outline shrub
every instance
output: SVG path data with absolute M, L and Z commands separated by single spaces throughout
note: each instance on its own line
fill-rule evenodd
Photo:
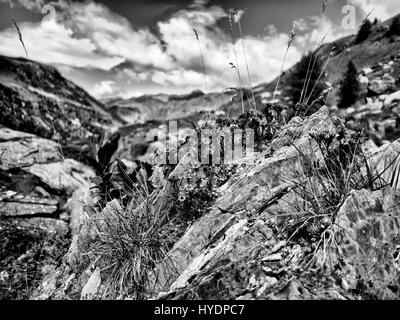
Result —
M 350 60 L 347 67 L 347 70 L 341 84 L 339 96 L 340 96 L 340 100 L 338 106 L 340 108 L 348 108 L 356 102 L 359 97 L 360 92 L 360 88 L 359 83 L 357 78 L 358 74 L 357 70 L 353 62 Z
M 355 40 L 355 44 L 358 44 L 364 41 L 368 38 L 372 31 L 372 27 L 373 27 L 372 23 L 367 19 L 362 25 L 357 35 Z
M 280 104 L 267 104 L 259 111 L 252 110 L 245 113 L 236 118 L 218 118 L 216 121 L 217 128 L 222 129 L 229 128 L 230 130 L 239 129 L 243 130 L 250 129 L 254 130 L 254 137 L 255 147 L 259 147 L 261 143 L 272 139 L 276 133 L 284 124 L 282 113 L 284 106 Z
M 388 36 L 400 35 L 400 16 L 396 16 L 392 21 L 390 27 L 388 31 Z

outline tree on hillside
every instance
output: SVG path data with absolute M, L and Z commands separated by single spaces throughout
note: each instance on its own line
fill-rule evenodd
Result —
M 341 84 L 339 95 L 340 99 L 338 106 L 340 108 L 348 108 L 356 102 L 359 97 L 360 92 L 360 88 L 359 83 L 357 78 L 358 74 L 357 70 L 353 62 L 350 60 L 347 66 L 346 72 Z
M 368 38 L 372 31 L 372 23 L 368 20 L 366 20 L 364 24 L 361 27 L 356 37 L 355 42 L 357 44 L 358 44 L 364 41 Z
M 390 27 L 388 31 L 388 35 L 391 36 L 396 35 L 400 35 L 400 16 L 396 16 L 392 21 Z
M 319 57 L 313 54 L 312 59 L 310 64 L 311 52 L 303 57 L 297 65 L 291 79 L 291 91 L 292 101 L 294 105 L 300 102 L 306 102 L 308 99 L 310 104 L 319 97 L 325 88 L 324 81 L 325 76 L 322 72 L 323 68 L 323 63 Z M 302 101 L 299 99 L 302 98 Z

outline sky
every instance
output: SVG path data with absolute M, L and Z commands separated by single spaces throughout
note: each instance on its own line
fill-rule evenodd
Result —
M 24 52 L 12 23 L 11 17 L 18 23 L 30 58 L 57 67 L 64 76 L 81 86 L 97 98 L 121 97 L 127 98 L 144 94 L 171 93 L 185 93 L 195 90 L 211 92 L 239 86 L 237 69 L 246 86 L 272 80 L 279 74 L 293 25 L 296 24 L 296 37 L 288 51 L 284 69 L 288 68 L 298 61 L 305 52 L 314 49 L 323 40 L 327 42 L 356 32 L 358 26 L 370 10 L 374 9 L 371 17 L 386 20 L 400 11 L 400 0 L 209 0 L 177 0 L 173 1 L 159 0 L 123 0 L 83 1 L 61 0 L 56 1 L 38 0 L 0 0 L 0 54 L 16 57 L 24 57 Z M 341 20 L 348 15 L 349 4 L 353 10 L 356 24 L 344 27 Z M 238 10 L 230 29 L 228 15 L 234 8 Z M 327 2 L 323 13 L 322 2 Z M 229 63 L 238 67 L 234 70 Z M 197 32 L 198 40 L 193 30 Z

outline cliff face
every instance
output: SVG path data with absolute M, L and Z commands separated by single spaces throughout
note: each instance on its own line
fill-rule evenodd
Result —
M 385 168 L 396 159 L 400 146 L 398 141 L 381 148 L 362 145 L 366 159 L 360 163 L 351 160 L 341 174 L 332 160 L 332 155 L 345 153 L 359 142 L 355 133 L 345 128 L 340 119 L 331 115 L 324 106 L 319 112 L 305 119 L 295 118 L 285 126 L 262 152 L 246 161 L 245 169 L 238 172 L 219 188 L 217 198 L 211 207 L 187 229 L 162 260 L 155 265 L 148 283 L 149 296 L 170 299 L 320 299 L 399 298 L 400 275 L 399 254 L 399 237 L 400 213 L 396 185 L 393 189 L 385 183 L 390 177 L 390 172 L 383 173 Z M 88 216 L 67 255 L 64 266 L 57 271 L 55 277 L 61 284 L 69 279 L 68 285 L 53 291 L 48 295 L 57 298 L 107 298 L 108 277 L 94 261 L 82 261 L 82 255 L 88 244 L 96 238 L 96 230 L 92 218 Z M 164 182 L 166 186 L 190 170 L 190 164 L 182 159 L 178 175 L 172 172 Z M 114 201 L 100 215 L 107 215 L 121 207 Z M 162 191 L 167 196 L 171 189 L 166 187 Z M 366 179 L 377 174 L 379 179 Z

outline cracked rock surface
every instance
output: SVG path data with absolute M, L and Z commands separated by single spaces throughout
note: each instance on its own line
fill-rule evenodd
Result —
M 49 276 L 49 272 L 58 266 L 70 243 L 71 236 L 79 231 L 80 218 L 83 213 L 82 207 L 85 199 L 80 195 L 87 196 L 89 189 L 88 178 L 94 175 L 91 168 L 72 159 L 62 159 L 59 152 L 57 143 L 31 134 L 0 127 L 0 255 L 1 266 L 0 289 L 0 298 L 31 298 L 39 293 L 34 290 L 35 285 L 39 286 L 40 280 Z M 19 288 L 21 275 L 27 272 L 27 280 L 33 287 L 29 289 Z M 28 264 L 31 272 L 22 270 Z M 70 197 L 74 197 L 73 205 L 69 202 Z

